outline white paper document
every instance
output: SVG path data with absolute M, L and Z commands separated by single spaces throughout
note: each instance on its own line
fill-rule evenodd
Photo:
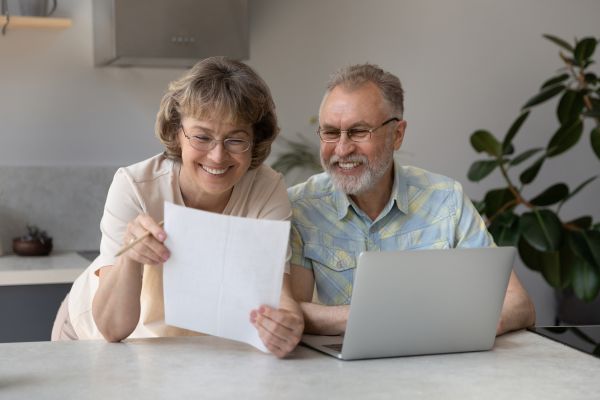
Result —
M 165 322 L 170 325 L 247 343 L 263 351 L 268 352 L 250 321 L 250 311 L 264 304 L 277 308 L 279 303 L 290 228 L 290 221 L 275 221 L 229 216 L 201 211 L 165 202 L 164 217 L 164 228 L 167 234 L 166 245 L 171 253 L 169 260 L 164 263 L 163 280 Z

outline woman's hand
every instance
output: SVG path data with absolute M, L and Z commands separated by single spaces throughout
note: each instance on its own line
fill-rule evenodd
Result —
M 301 308 L 292 296 L 290 277 L 288 273 L 284 274 L 279 308 L 275 309 L 266 305 L 260 306 L 258 310 L 252 310 L 250 314 L 250 321 L 255 327 L 266 348 L 278 357 L 283 358 L 293 350 L 300 341 L 304 328 L 304 318 Z
M 304 320 L 302 314 L 297 310 L 277 309 L 264 305 L 257 310 L 252 310 L 250 317 L 251 322 L 256 328 L 260 337 L 266 348 L 278 357 L 283 358 L 293 350 L 300 341 L 304 328 Z
M 141 264 L 145 264 L 156 265 L 161 264 L 168 260 L 170 253 L 166 246 L 163 243 L 166 238 L 166 233 L 160 225 L 151 217 L 147 215 L 141 214 L 128 224 L 126 232 L 124 236 L 124 246 L 136 240 L 140 237 L 150 232 L 148 236 L 125 252 L 122 256 Z
M 99 285 L 94 297 L 92 308 L 93 318 L 98 328 L 107 341 L 114 342 L 119 341 L 129 336 L 134 330 L 139 321 L 141 305 L 140 298 L 142 283 L 142 264 L 160 265 L 169 258 L 169 252 L 163 243 L 166 238 L 166 233 L 152 217 L 145 215 L 140 215 L 128 224 L 124 237 L 125 245 L 149 232 L 152 233 L 132 247 L 115 260 L 115 265 L 105 266 L 99 270 Z

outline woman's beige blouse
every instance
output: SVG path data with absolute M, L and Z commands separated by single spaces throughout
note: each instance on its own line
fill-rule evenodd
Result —
M 100 225 L 102 236 L 100 246 L 100 254 L 84 272 L 75 280 L 69 295 L 69 314 L 72 326 L 80 339 L 98 339 L 103 338 L 93 320 L 92 313 L 92 301 L 98 285 L 97 271 L 104 266 L 115 265 L 115 255 L 123 243 L 123 237 L 128 223 L 141 213 L 149 214 L 156 221 L 162 221 L 164 202 L 168 201 L 180 205 L 184 205 L 179 183 L 179 172 L 182 164 L 166 158 L 161 154 L 141 162 L 118 170 L 109 189 L 102 219 Z M 282 175 L 262 164 L 257 169 L 249 170 L 235 186 L 230 199 L 223 213 L 227 215 L 276 220 L 290 220 L 291 211 Z M 164 319 L 162 280 L 162 266 L 145 266 L 141 294 L 141 310 L 140 321 L 130 337 L 146 337 L 192 335 L 196 333 L 166 325 Z M 289 249 L 285 270 L 289 273 L 289 262 L 290 254 Z

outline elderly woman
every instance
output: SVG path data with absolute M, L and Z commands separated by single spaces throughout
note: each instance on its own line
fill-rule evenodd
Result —
M 128 337 L 145 337 L 191 335 L 195 333 L 165 324 L 162 291 L 162 263 L 170 257 L 169 249 L 164 245 L 166 234 L 157 221 L 162 221 L 164 200 L 202 210 L 236 216 L 286 221 L 292 216 L 282 176 L 263 164 L 279 131 L 269 89 L 261 78 L 247 65 L 221 57 L 213 57 L 199 62 L 179 80 L 172 82 L 162 100 L 156 123 L 156 134 L 167 149 L 164 153 L 117 171 L 108 193 L 100 228 L 102 233 L 100 254 L 77 280 L 59 310 L 52 333 L 52 340 L 68 340 L 103 337 L 109 341 L 119 341 Z M 304 325 L 301 311 L 292 299 L 288 274 L 285 273 L 279 310 L 264 306 L 251 312 L 250 318 L 266 347 L 278 357 L 283 357 L 293 349 L 299 341 Z M 114 257 L 120 247 L 148 232 L 152 234 L 119 257 Z

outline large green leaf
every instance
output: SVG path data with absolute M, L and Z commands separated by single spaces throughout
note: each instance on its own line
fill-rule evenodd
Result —
M 566 151 L 576 144 L 580 139 L 583 129 L 583 125 L 582 120 L 578 119 L 561 126 L 553 136 L 548 145 L 546 154 L 550 157 L 553 157 Z
M 526 111 L 519 116 L 513 123 L 509 129 L 503 141 L 502 148 L 505 152 L 511 145 L 512 141 L 524 122 L 527 118 L 529 114 L 529 111 Z
M 484 198 L 485 203 L 486 207 L 485 209 L 485 213 L 489 218 L 493 216 L 502 208 L 508 203 L 514 201 L 515 197 L 513 193 L 507 188 L 497 189 L 491 190 L 487 192 Z
M 471 135 L 470 140 L 472 147 L 478 152 L 485 152 L 489 155 L 499 157 L 502 153 L 500 144 L 496 138 L 488 131 L 484 130 L 478 130 Z
M 562 240 L 562 225 L 555 213 L 547 209 L 543 209 L 525 213 L 521 216 L 520 223 L 520 230 L 523 237 L 527 240 L 529 244 L 537 250 L 543 252 L 549 252 L 558 250 Z
M 572 265 L 571 271 L 572 275 L 571 280 L 573 290 L 576 296 L 583 300 L 588 302 L 594 300 L 600 291 L 600 276 L 597 270 L 583 260 L 577 257 Z
M 540 206 L 546 206 L 551 205 L 557 203 L 566 198 L 569 194 L 569 189 L 567 185 L 563 183 L 559 183 L 551 186 L 530 201 L 533 205 Z
M 597 127 L 592 130 L 590 138 L 592 148 L 598 159 L 599 158 L 600 160 L 600 127 Z
M 593 55 L 597 43 L 596 39 L 592 37 L 588 37 L 583 39 L 578 42 L 575 48 L 574 52 L 574 56 L 580 65 L 581 64 Z
M 562 84 L 558 84 L 556 85 L 550 86 L 543 89 L 536 95 L 529 100 L 521 109 L 526 109 L 546 101 L 557 95 L 562 92 L 566 87 Z
M 542 274 L 548 283 L 555 288 L 565 288 L 570 281 L 569 276 L 569 269 L 560 262 L 560 256 L 558 251 L 554 251 L 550 252 L 543 252 L 541 256 L 542 270 Z
M 522 184 L 529 184 L 534 180 L 546 158 L 546 155 L 544 154 L 533 164 L 520 174 L 519 178 Z
M 535 271 L 541 272 L 543 269 L 543 264 L 541 258 L 541 252 L 536 251 L 521 235 L 517 245 L 520 258 L 526 266 Z
M 600 273 L 600 232 L 592 230 L 586 231 L 571 231 L 568 236 L 570 245 L 576 255 L 584 260 L 593 267 Z
M 578 91 L 566 90 L 564 94 L 562 95 L 557 108 L 557 116 L 559 121 L 561 125 L 565 125 L 565 124 L 578 118 L 584 107 L 584 102 L 582 93 Z
M 498 165 L 497 161 L 493 160 L 481 160 L 473 163 L 469 169 L 468 174 L 468 179 L 472 181 L 477 182 L 489 175 L 496 167 Z
M 569 43 L 564 40 L 553 35 L 547 34 L 543 34 L 543 37 L 551 41 L 561 47 L 573 53 L 574 49 Z
M 593 221 L 592 217 L 590 216 L 584 216 L 577 218 L 566 223 L 566 225 L 572 225 L 585 230 L 590 228 Z
M 552 86 L 558 83 L 560 83 L 569 78 L 569 75 L 566 73 L 561 74 L 561 75 L 551 78 L 542 84 L 541 89 L 543 89 L 547 87 Z
M 494 238 L 495 243 L 499 246 L 516 246 L 519 238 L 519 224 L 518 219 L 512 211 L 502 213 L 496 218 L 488 228 L 489 232 Z
M 525 151 L 511 160 L 509 164 L 512 166 L 517 165 L 526 160 L 543 149 L 541 148 L 533 148 L 535 149 L 530 149 L 526 151 Z
M 570 278 L 569 269 L 563 267 L 565 266 L 561 261 L 560 253 L 557 251 L 545 252 L 541 252 L 530 246 L 526 240 L 521 236 L 518 245 L 519 256 L 526 266 L 535 271 L 541 272 L 548 283 L 555 288 L 563 288 L 569 284 Z

